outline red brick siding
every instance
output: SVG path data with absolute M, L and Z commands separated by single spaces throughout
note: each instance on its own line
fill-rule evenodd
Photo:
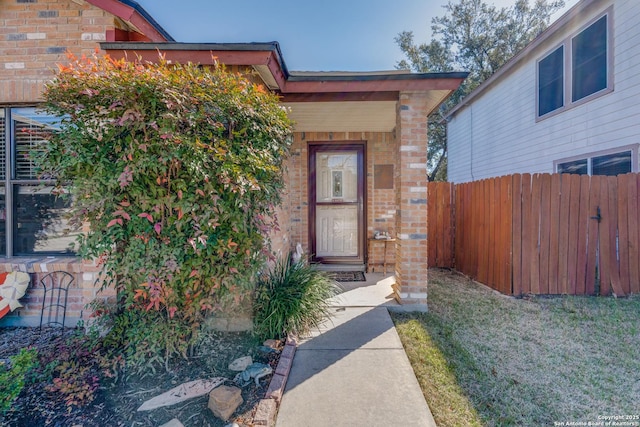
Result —
M 395 220 L 396 210 L 395 189 L 386 189 L 382 190 L 374 188 L 374 166 L 381 164 L 395 164 L 397 156 L 396 142 L 394 133 L 365 132 L 295 132 L 292 153 L 288 163 L 289 201 L 289 209 L 291 233 L 290 241 L 293 248 L 298 243 L 302 244 L 305 253 L 309 254 L 308 191 L 308 143 L 322 141 L 366 141 L 367 175 L 367 238 L 373 237 L 375 230 L 386 231 L 392 236 L 396 236 Z M 383 253 L 381 245 L 376 245 L 372 252 L 370 263 L 377 264 L 382 264 Z M 387 263 L 394 263 L 394 252 L 389 250 L 387 254 Z M 397 166 L 393 169 L 397 174 Z
M 396 249 L 396 286 L 397 298 L 404 304 L 417 304 L 426 306 L 427 298 L 427 203 L 427 176 L 426 171 L 427 149 L 427 136 L 428 94 L 420 93 L 401 93 L 397 114 L 397 136 L 400 141 L 398 148 L 398 165 L 402 172 L 396 175 L 396 202 L 400 212 L 397 218 L 398 239 Z
M 68 63 L 66 52 L 70 52 L 77 56 L 93 54 L 100 41 L 105 40 L 106 31 L 117 27 L 115 17 L 81 0 L 38 0 L 27 3 L 19 3 L 15 0 L 0 0 L 0 105 L 37 104 L 41 99 L 41 94 L 44 84 L 52 79 L 58 63 Z M 21 271 L 29 273 L 32 279 L 27 295 L 19 301 L 25 306 L 6 316 L 0 321 L 0 325 L 33 325 L 39 323 L 42 304 L 43 290 L 40 279 L 46 272 L 65 271 L 74 275 L 74 282 L 68 294 L 67 315 L 67 325 L 73 325 L 79 320 L 88 316 L 89 312 L 84 306 L 97 297 L 98 291 L 95 285 L 99 269 L 95 266 L 74 258 L 26 258 L 0 259 L 0 271 Z
M 19 302 L 24 306 L 7 315 L 0 320 L 0 326 L 38 326 L 40 319 L 44 294 L 44 289 L 40 281 L 47 273 L 55 271 L 62 271 L 71 273 L 74 277 L 74 281 L 69 289 L 67 303 L 66 322 L 67 326 L 75 326 L 79 320 L 88 320 L 91 311 L 85 305 L 97 298 L 107 299 L 116 293 L 110 289 L 101 293 L 97 287 L 100 269 L 91 263 L 84 262 L 76 258 L 17 258 L 0 262 L 0 272 L 20 271 L 29 273 L 31 280 L 27 293 Z
M 66 50 L 77 56 L 93 54 L 99 42 L 104 40 L 106 31 L 116 27 L 116 21 L 113 15 L 81 1 L 63 0 L 38 0 L 32 3 L 19 3 L 15 0 L 0 0 L 0 85 L 0 104 L 33 103 L 39 101 L 43 85 L 52 78 L 58 63 L 67 63 Z

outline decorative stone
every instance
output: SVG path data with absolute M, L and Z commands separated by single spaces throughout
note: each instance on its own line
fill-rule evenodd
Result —
M 278 340 L 273 339 L 269 339 L 265 341 L 264 341 L 263 345 L 266 347 L 267 347 L 271 348 L 275 350 L 279 350 L 281 345 L 281 342 Z
M 168 422 L 160 426 L 161 427 L 184 427 L 184 426 L 176 417 Z
M 197 380 L 184 383 L 143 403 L 136 411 L 147 411 L 161 407 L 173 405 L 193 398 L 203 396 L 226 381 L 226 378 L 220 377 L 216 377 L 216 378 L 204 380 Z
M 229 370 L 239 372 L 243 371 L 249 366 L 253 363 L 252 357 L 250 356 L 247 356 L 236 359 L 229 364 L 228 367 Z
M 261 352 L 265 354 L 271 354 L 278 353 L 278 350 L 276 350 L 270 347 L 264 346 L 259 346 L 258 349 Z
M 216 331 L 227 332 L 244 332 L 252 330 L 253 326 L 253 321 L 251 317 L 238 315 L 237 317 L 213 317 L 209 320 L 207 320 L 206 326 L 211 329 Z
M 213 413 L 217 417 L 225 421 L 228 420 L 238 407 L 243 403 L 243 399 L 241 395 L 241 390 L 236 387 L 223 385 L 218 387 L 209 393 L 209 398 L 208 407 Z

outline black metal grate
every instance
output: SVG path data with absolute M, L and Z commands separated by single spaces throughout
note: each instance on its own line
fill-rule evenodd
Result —
M 43 277 L 40 281 L 44 289 L 43 303 L 40 322 L 40 330 L 43 325 L 65 328 L 66 310 L 69 288 L 74 281 L 74 277 L 69 272 L 57 271 L 49 273 Z M 47 313 L 45 322 L 45 311 Z

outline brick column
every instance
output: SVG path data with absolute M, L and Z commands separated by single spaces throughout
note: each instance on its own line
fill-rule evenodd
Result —
M 405 308 L 417 311 L 427 311 L 427 236 L 427 175 L 426 171 L 427 153 L 427 112 L 428 98 L 425 92 L 401 92 L 397 110 L 396 134 L 398 151 L 398 170 L 395 179 L 397 211 L 396 220 L 397 243 L 396 250 L 396 276 L 395 297 Z

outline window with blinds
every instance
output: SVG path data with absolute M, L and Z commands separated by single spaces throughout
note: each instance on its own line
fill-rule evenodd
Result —
M 12 118 L 14 122 L 14 134 L 15 160 L 13 165 L 14 169 L 14 176 L 16 180 L 36 180 L 40 177 L 35 164 L 34 159 L 38 152 L 42 152 L 48 135 L 53 131 L 45 121 L 34 112 L 26 109 L 15 109 Z
M 59 127 L 60 119 L 44 113 L 33 107 L 5 108 L 0 107 L 0 256 L 17 256 L 39 254 L 73 254 L 73 243 L 81 231 L 79 227 L 69 221 L 71 198 L 58 196 L 49 180 L 42 178 L 36 165 L 36 156 L 45 149 L 49 136 Z M 12 230 L 12 234 L 5 231 Z
M 0 256 L 6 256 L 7 252 L 6 251 L 6 205 L 5 192 L 6 170 L 5 163 L 6 165 L 6 155 L 5 157 L 7 143 L 6 130 L 6 117 L 4 109 L 0 108 Z
M 5 135 L 6 131 L 6 123 L 4 110 L 0 108 L 0 180 L 5 180 L 6 178 L 5 156 L 6 150 L 6 139 Z

